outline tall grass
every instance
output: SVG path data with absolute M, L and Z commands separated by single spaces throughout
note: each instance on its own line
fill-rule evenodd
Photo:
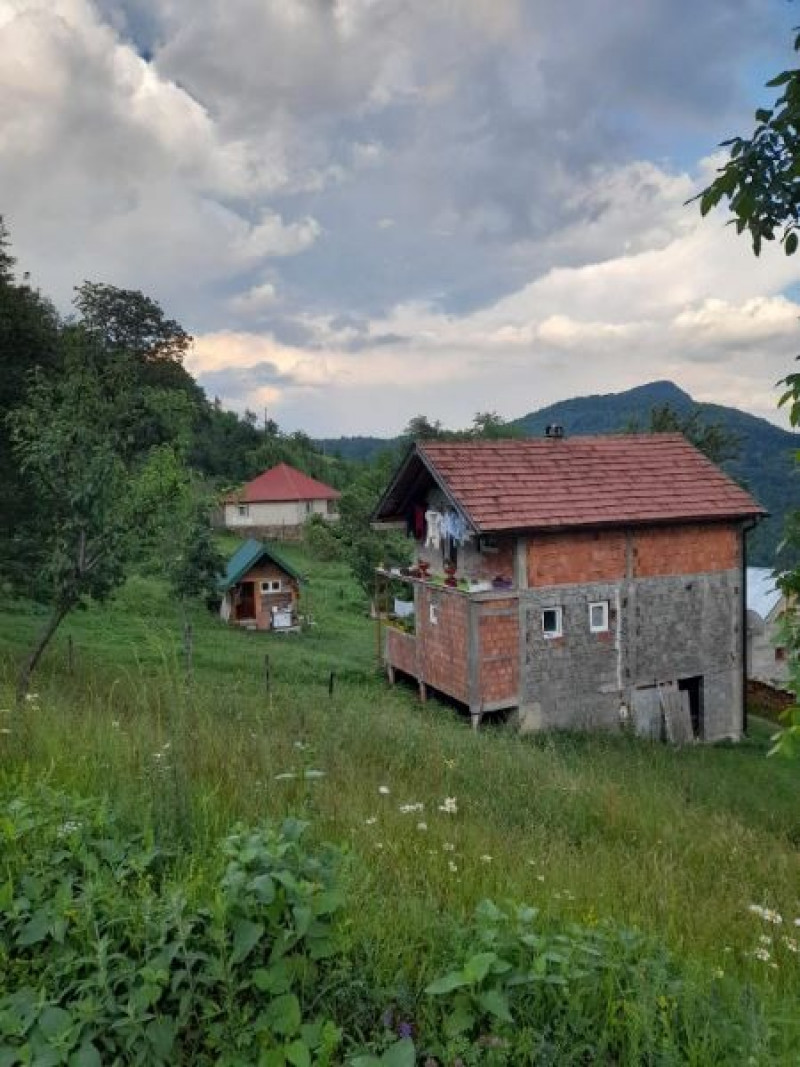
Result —
M 410 690 L 387 688 L 373 670 L 373 635 L 358 595 L 337 567 L 317 568 L 317 628 L 300 637 L 269 637 L 226 631 L 212 618 L 194 613 L 194 675 L 187 681 L 177 618 L 158 583 L 140 578 L 114 607 L 87 612 L 71 624 L 78 651 L 75 674 L 68 674 L 63 640 L 49 657 L 20 721 L 10 716 L 14 662 L 34 615 L 28 608 L 0 620 L 0 708 L 5 708 L 0 735 L 0 784 L 7 789 L 42 781 L 77 794 L 108 796 L 125 819 L 167 840 L 172 834 L 197 858 L 206 854 L 234 823 L 306 814 L 316 838 L 343 843 L 349 856 L 343 926 L 377 982 L 392 990 L 403 980 L 421 986 L 445 966 L 457 930 L 483 898 L 523 901 L 537 907 L 547 923 L 595 925 L 610 919 L 658 938 L 687 964 L 759 990 L 791 1048 L 792 1007 L 800 990 L 800 958 L 792 949 L 800 907 L 798 767 L 766 759 L 769 727 L 757 724 L 745 744 L 675 750 L 617 736 L 547 736 L 527 740 L 500 726 L 474 734 L 456 713 L 434 703 L 421 708 Z M 783 917 L 780 925 L 763 921 L 748 908 L 762 904 Z M 263 679 L 264 653 L 272 666 L 268 692 Z M 327 690 L 330 670 L 338 672 L 332 698 Z M 456 813 L 441 810 L 445 798 L 455 798 Z M 768 947 L 769 961 L 753 954 Z

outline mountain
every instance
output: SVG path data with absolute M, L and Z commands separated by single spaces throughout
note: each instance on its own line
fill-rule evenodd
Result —
M 749 561 L 757 565 L 774 566 L 787 514 L 800 510 L 800 468 L 793 457 L 800 446 L 799 437 L 765 420 L 732 407 L 694 401 L 688 393 L 669 381 L 657 381 L 619 393 L 579 397 L 559 402 L 514 420 L 511 425 L 519 428 L 528 436 L 541 436 L 549 423 L 559 423 L 568 435 L 583 435 L 619 432 L 634 423 L 647 426 L 652 408 L 667 405 L 682 416 L 697 409 L 706 423 L 719 425 L 739 438 L 740 452 L 738 458 L 722 464 L 727 473 L 750 491 L 770 513 L 770 518 L 761 523 L 749 537 Z M 397 439 L 361 438 L 331 439 L 321 443 L 326 451 L 355 459 L 369 460 L 383 449 L 397 445 Z

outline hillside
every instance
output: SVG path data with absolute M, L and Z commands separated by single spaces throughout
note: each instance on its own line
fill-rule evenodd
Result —
M 707 423 L 718 423 L 738 437 L 741 443 L 740 457 L 723 465 L 727 472 L 750 491 L 771 514 L 750 536 L 751 563 L 773 566 L 787 513 L 800 509 L 800 477 L 793 458 L 798 445 L 797 437 L 767 421 L 732 407 L 695 401 L 688 393 L 669 381 L 657 381 L 622 392 L 572 398 L 529 413 L 512 422 L 528 436 L 540 436 L 549 422 L 563 425 L 567 434 L 582 435 L 618 432 L 633 422 L 646 425 L 653 407 L 668 405 L 681 415 L 699 409 Z M 384 449 L 397 445 L 397 438 L 345 437 L 317 442 L 328 452 L 352 459 L 368 460 Z

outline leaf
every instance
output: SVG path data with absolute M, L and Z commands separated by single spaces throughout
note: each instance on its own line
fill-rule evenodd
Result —
M 102 1067 L 102 1061 L 99 1053 L 94 1045 L 90 1042 L 81 1045 L 79 1049 L 70 1056 L 69 1063 L 69 1067 Z
M 231 962 L 237 964 L 246 958 L 264 934 L 264 925 L 243 919 L 234 921 L 233 928 L 233 947 Z
M 446 994 L 454 990 L 470 984 L 469 980 L 465 977 L 462 971 L 454 971 L 445 975 L 431 983 L 425 988 L 425 993 L 429 995 L 441 995 Z
M 48 1005 L 39 1017 L 38 1024 L 42 1032 L 48 1040 L 61 1039 L 72 1024 L 72 1017 L 69 1012 L 55 1005 Z
M 475 1022 L 475 1016 L 470 1010 L 465 997 L 456 1006 L 452 1013 L 446 1019 L 444 1024 L 446 1033 L 451 1036 L 456 1036 L 471 1029 Z
M 788 256 L 792 255 L 796 252 L 798 245 L 798 236 L 796 232 L 791 232 L 786 237 L 784 245 L 785 254 Z
M 478 998 L 478 1002 L 483 1009 L 495 1017 L 507 1022 L 513 1022 L 507 998 L 500 990 L 492 989 L 481 994 Z
M 414 1044 L 410 1038 L 405 1038 L 390 1046 L 382 1055 L 379 1062 L 382 1067 L 414 1067 L 416 1059 Z
M 156 1055 L 161 1061 L 170 1062 L 175 1036 L 175 1023 L 170 1019 L 164 1018 L 151 1021 L 146 1028 L 146 1036 Z
M 755 118 L 758 123 L 768 123 L 772 117 L 773 113 L 771 109 L 760 108 L 755 111 Z
M 293 994 L 284 994 L 272 1000 L 267 1006 L 264 1013 L 264 1020 L 271 1030 L 280 1035 L 287 1036 L 294 1034 L 298 1031 L 301 1021 L 301 1012 L 298 998 Z
M 34 914 L 27 924 L 23 928 L 17 940 L 20 946 L 29 946 L 41 942 L 48 936 L 50 928 L 50 918 L 48 913 L 43 909 L 39 909 Z
M 478 984 L 485 978 L 498 958 L 494 952 L 486 952 L 474 955 L 467 962 L 464 967 L 463 972 L 464 976 L 470 984 Z

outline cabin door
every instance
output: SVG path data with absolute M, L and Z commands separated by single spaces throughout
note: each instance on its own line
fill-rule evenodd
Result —
M 255 619 L 256 615 L 255 604 L 255 582 L 246 582 L 239 585 L 239 594 L 236 617 L 240 620 L 246 620 Z

